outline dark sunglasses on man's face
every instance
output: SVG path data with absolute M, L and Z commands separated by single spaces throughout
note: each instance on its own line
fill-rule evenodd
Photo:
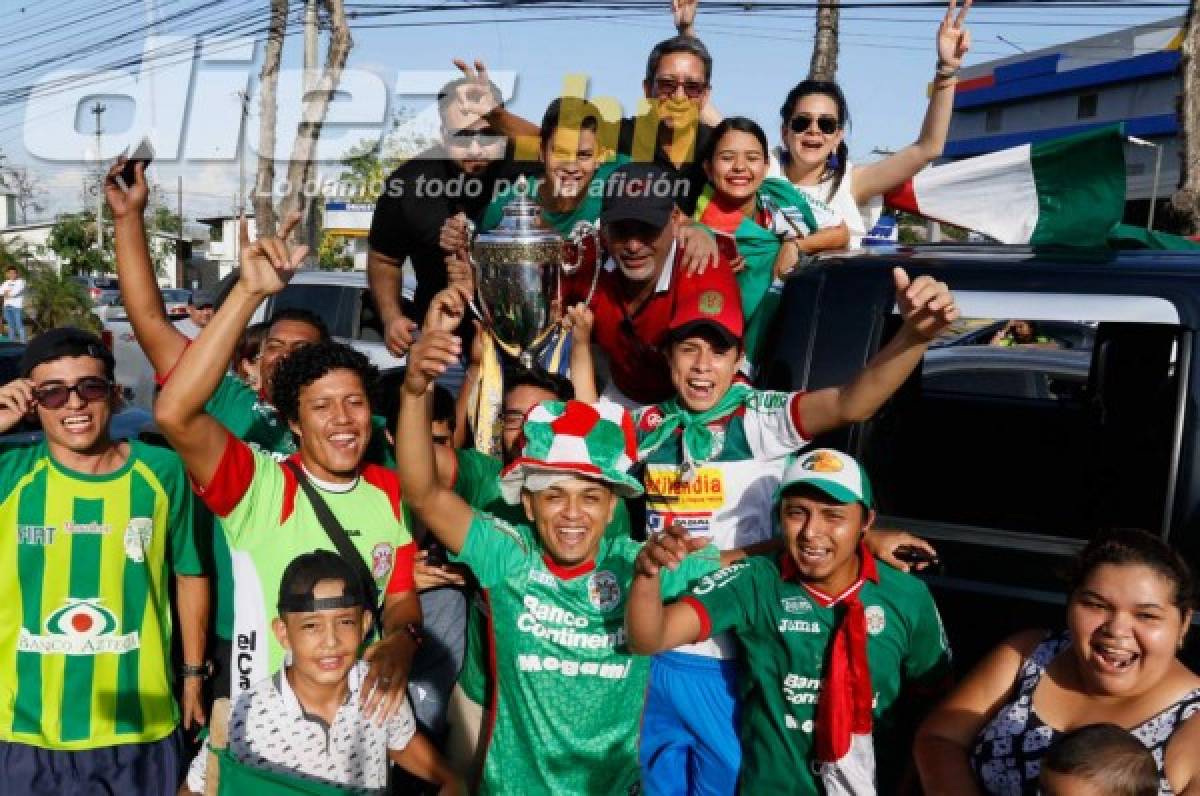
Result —
M 792 132 L 797 133 L 803 133 L 809 130 L 815 120 L 819 131 L 826 135 L 832 135 L 839 129 L 840 123 L 837 117 L 832 115 L 823 115 L 815 116 L 801 113 L 795 116 L 790 120 L 789 125 Z
M 111 395 L 112 385 L 107 379 L 96 377 L 87 377 L 79 380 L 75 385 L 56 384 L 35 387 L 32 392 L 38 404 L 48 409 L 59 409 L 67 404 L 73 391 L 86 403 L 92 403 L 105 400 Z
M 688 80 L 682 81 L 672 78 L 655 78 L 654 83 L 655 92 L 658 97 L 667 98 L 674 96 L 679 88 L 682 87 L 686 96 L 691 99 L 697 99 L 701 97 L 707 87 L 706 82 Z
M 450 142 L 460 146 L 468 146 L 472 140 L 480 140 L 481 146 L 490 142 L 482 139 L 496 138 L 500 134 L 495 130 L 491 128 L 484 128 L 479 130 L 465 129 L 454 132 L 449 135 Z

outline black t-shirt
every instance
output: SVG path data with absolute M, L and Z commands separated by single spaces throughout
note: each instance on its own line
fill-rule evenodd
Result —
M 414 304 L 414 321 L 421 322 L 434 295 L 447 286 L 444 254 L 437 243 L 444 221 L 460 211 L 477 223 L 497 189 L 497 182 L 512 181 L 522 174 L 529 175 L 541 173 L 540 162 L 513 162 L 510 152 L 501 160 L 495 162 L 481 175 L 472 177 L 464 174 L 453 160 L 448 159 L 440 146 L 435 146 L 401 165 L 387 179 L 383 192 L 377 201 L 368 238 L 370 248 L 402 264 L 407 257 L 411 259 L 417 282 Z
M 689 184 L 686 196 L 677 198 L 680 208 L 689 215 L 694 211 L 695 205 L 707 181 L 707 177 L 703 169 L 702 159 L 709 144 L 714 128 L 704 123 L 699 123 L 695 135 L 694 143 L 691 150 L 680 167 L 676 167 L 667 156 L 660 140 L 654 148 L 654 162 L 687 180 Z M 626 117 L 621 120 L 618 137 L 618 154 L 634 157 L 634 134 L 641 117 Z M 665 133 L 665 129 L 660 125 L 658 132 L 660 139 Z

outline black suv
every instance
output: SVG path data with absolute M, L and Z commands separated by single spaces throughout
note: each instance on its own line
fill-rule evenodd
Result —
M 1141 527 L 1164 535 L 1200 571 L 1200 442 L 1196 424 L 1200 406 L 1200 375 L 1195 367 L 1195 334 L 1200 322 L 1200 256 L 1174 252 L 1039 252 L 1015 246 L 941 246 L 895 249 L 823 260 L 788 281 L 774 347 L 762 376 L 775 389 L 814 389 L 847 381 L 899 327 L 891 269 L 901 265 L 913 277 L 927 273 L 950 284 L 965 318 L 950 340 L 1008 319 L 1033 320 L 1083 330 L 1072 341 L 998 349 L 982 344 L 932 348 L 923 365 L 873 419 L 817 440 L 857 455 L 865 464 L 876 488 L 882 527 L 902 527 L 931 539 L 941 551 L 943 570 L 929 577 L 959 658 L 971 663 L 1012 630 L 1063 623 L 1063 563 L 1100 527 Z M 1200 661 L 1200 644 L 1194 639 L 1186 657 L 1194 664 Z

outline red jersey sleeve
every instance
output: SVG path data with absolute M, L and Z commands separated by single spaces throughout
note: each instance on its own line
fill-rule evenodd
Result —
M 215 515 L 227 517 L 243 498 L 250 487 L 255 473 L 255 463 L 253 454 L 248 445 L 227 432 L 225 446 L 221 460 L 209 484 L 202 488 L 192 479 L 193 491 Z
M 415 557 L 417 550 L 415 543 L 410 542 L 396 549 L 394 555 L 394 562 L 390 578 L 386 588 L 385 594 L 399 594 L 415 590 L 414 567 Z

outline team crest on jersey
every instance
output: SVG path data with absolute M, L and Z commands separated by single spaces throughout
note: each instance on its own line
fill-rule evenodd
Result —
M 390 543 L 384 542 L 380 542 L 373 547 L 371 556 L 372 566 L 372 575 L 377 579 L 385 576 L 392 570 L 394 555 L 394 548 Z
M 621 596 L 621 590 L 615 575 L 608 570 L 593 573 L 588 579 L 588 598 L 593 607 L 601 611 L 610 611 L 619 604 Z
M 124 548 L 126 556 L 133 562 L 142 563 L 145 559 L 146 551 L 150 546 L 153 534 L 153 519 L 148 517 L 131 517 L 124 531 Z
M 780 601 L 785 612 L 795 614 L 812 612 L 812 605 L 805 597 L 789 597 Z
M 52 613 L 45 622 L 45 635 L 36 635 L 21 627 L 17 645 L 18 650 L 42 654 L 91 655 L 106 653 L 123 653 L 140 647 L 137 631 L 124 635 L 116 635 L 118 624 L 116 616 L 101 604 L 98 599 L 84 600 L 68 600 L 67 604 Z
M 864 608 L 864 612 L 867 632 L 871 635 L 878 635 L 883 632 L 886 626 L 886 621 L 883 609 L 877 605 L 869 605 Z
M 664 415 L 661 409 L 656 406 L 651 406 L 641 413 L 638 424 L 639 430 L 649 432 L 655 430 L 663 421 Z

